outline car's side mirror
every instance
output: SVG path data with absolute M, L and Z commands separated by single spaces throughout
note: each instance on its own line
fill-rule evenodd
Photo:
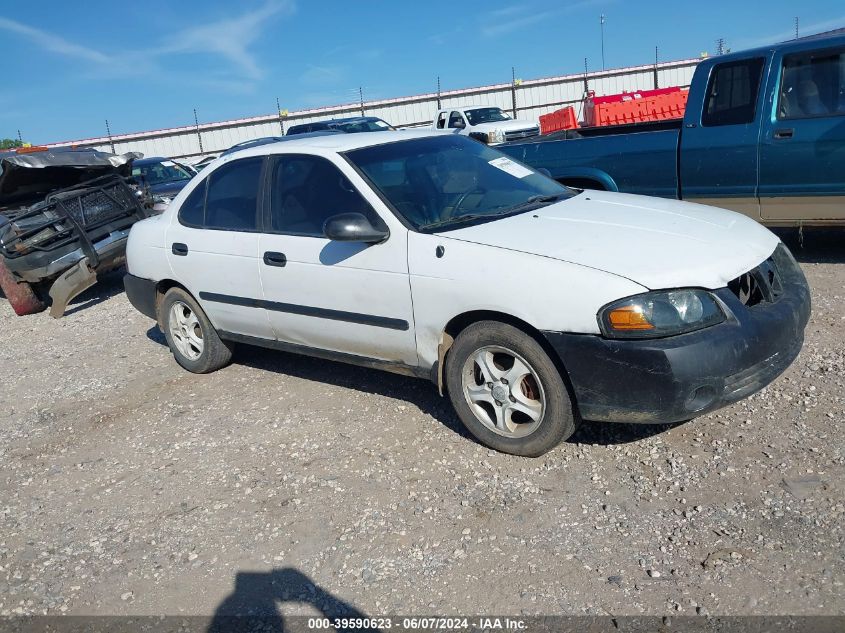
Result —
M 375 228 L 363 214 L 357 213 L 341 213 L 330 217 L 325 222 L 323 228 L 324 235 L 329 239 L 335 241 L 377 243 L 386 239 L 389 235 L 389 231 Z
M 461 119 L 460 121 L 456 121 L 452 126 L 453 128 L 458 129 L 463 129 L 467 126 L 465 124 Z

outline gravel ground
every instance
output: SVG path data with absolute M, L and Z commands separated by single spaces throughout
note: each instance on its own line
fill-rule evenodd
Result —
M 845 417 L 845 260 L 841 232 L 809 233 L 801 250 L 793 233 L 785 235 L 803 265 L 813 290 L 814 311 L 801 356 L 777 382 L 746 401 L 681 425 L 660 427 L 585 423 L 571 440 L 540 459 L 516 458 L 486 450 L 466 435 L 447 404 L 427 382 L 349 366 L 242 347 L 233 365 L 209 376 L 193 376 L 177 367 L 153 323 L 131 308 L 114 273 L 79 299 L 64 319 L 54 321 L 45 314 L 16 319 L 6 301 L 0 301 L 0 345 L 5 372 L 0 393 L 0 614 L 204 614 L 285 603 L 285 613 L 314 613 L 334 596 L 367 614 L 845 614 L 845 509 L 841 423 Z

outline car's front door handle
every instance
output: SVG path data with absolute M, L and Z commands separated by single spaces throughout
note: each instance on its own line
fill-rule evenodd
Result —
M 269 251 L 264 253 L 263 257 L 263 261 L 265 265 L 271 266 L 284 267 L 287 261 L 286 256 L 282 253 Z
M 173 243 L 171 249 L 173 254 L 179 256 L 187 256 L 189 250 L 187 245 L 183 243 Z
M 790 128 L 786 128 L 782 129 L 775 130 L 773 135 L 775 139 L 787 139 L 792 138 L 794 133 L 794 129 Z

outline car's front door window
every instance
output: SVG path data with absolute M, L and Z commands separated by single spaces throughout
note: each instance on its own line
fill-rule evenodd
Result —
M 260 250 L 264 259 L 261 269 L 262 284 L 270 321 L 278 340 L 300 346 L 413 365 L 417 360 L 407 256 L 407 239 L 391 237 L 377 244 L 351 241 L 332 241 L 324 235 L 323 226 L 329 217 L 343 213 L 362 213 L 376 227 L 389 228 L 370 204 L 378 204 L 378 199 L 365 189 L 357 190 L 351 181 L 359 181 L 351 168 L 347 176 L 342 168 L 324 157 L 304 154 L 277 154 L 271 169 L 268 231 L 261 235 Z
M 315 237 L 323 237 L 323 227 L 327 219 L 335 214 L 352 212 L 364 214 L 373 224 L 380 224 L 380 220 L 372 208 L 335 165 L 318 155 L 280 155 L 274 167 L 271 194 L 271 228 L 273 232 Z
M 457 111 L 453 111 L 450 116 L 448 126 L 449 128 L 458 129 L 464 128 L 465 124 L 461 113 Z

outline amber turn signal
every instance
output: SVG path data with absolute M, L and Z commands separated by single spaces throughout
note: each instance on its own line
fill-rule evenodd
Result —
M 608 315 L 609 323 L 612 328 L 616 330 L 650 330 L 654 329 L 654 325 L 649 322 L 639 306 L 628 305 L 614 309 Z

